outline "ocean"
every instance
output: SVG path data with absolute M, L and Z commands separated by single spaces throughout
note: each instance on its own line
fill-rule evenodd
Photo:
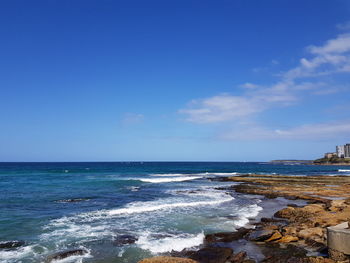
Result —
M 246 173 L 301 175 L 350 175 L 349 167 L 236 162 L 88 162 L 81 163 L 0 163 L 0 241 L 20 240 L 26 243 L 22 246 L 10 249 L 0 249 L 0 262 L 5 263 L 20 262 L 24 263 L 35 262 L 45 262 L 47 257 L 57 252 L 72 249 L 82 249 L 88 251 L 83 255 L 69 257 L 59 262 L 125 262 L 132 263 L 144 258 L 172 251 L 177 251 L 201 245 L 205 234 L 226 231 L 232 231 L 249 223 L 250 219 L 257 218 L 264 210 L 261 197 L 238 194 L 232 191 L 222 191 L 215 188 L 234 184 L 208 179 L 223 176 L 233 176 Z

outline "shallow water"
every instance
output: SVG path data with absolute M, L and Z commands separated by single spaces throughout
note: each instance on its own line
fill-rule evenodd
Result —
M 198 246 L 202 243 L 204 234 L 219 231 L 231 231 L 248 223 L 250 218 L 255 218 L 264 213 L 260 200 L 256 197 L 215 190 L 215 187 L 229 185 L 233 183 L 209 181 L 208 178 L 219 176 L 232 176 L 242 173 L 277 173 L 293 175 L 350 175 L 346 167 L 325 166 L 291 165 L 255 163 L 136 163 L 0 163 L 0 241 L 13 240 L 25 240 L 26 246 L 10 250 L 0 250 L 0 261 L 8 263 L 13 262 L 40 262 L 45 260 L 47 256 L 58 251 L 73 248 L 83 248 L 90 252 L 86 255 L 69 258 L 63 262 L 136 262 L 142 258 L 173 250 L 180 251 L 185 248 Z M 121 244 L 117 242 L 121 235 L 129 235 L 138 239 L 135 244 Z

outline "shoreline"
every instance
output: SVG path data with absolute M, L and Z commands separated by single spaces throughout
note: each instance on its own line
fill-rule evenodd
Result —
M 203 244 L 196 250 L 188 250 L 170 253 L 170 257 L 160 258 L 151 258 L 139 261 L 143 263 L 170 262 L 179 263 L 183 262 L 218 263 L 224 262 L 239 263 L 252 263 L 256 262 L 277 263 L 291 262 L 296 263 L 320 263 L 349 262 L 348 257 L 341 261 L 336 261 L 330 258 L 327 247 L 326 234 L 326 228 L 346 221 L 350 216 L 350 194 L 348 190 L 350 186 L 350 177 L 342 176 L 303 176 L 265 175 L 250 174 L 237 176 L 220 178 L 219 180 L 238 183 L 221 189 L 226 192 L 232 190 L 243 195 L 262 197 L 261 206 L 266 206 L 258 217 L 251 220 L 247 226 L 240 228 L 233 232 L 207 234 Z M 283 200 L 279 207 L 267 207 L 274 201 Z

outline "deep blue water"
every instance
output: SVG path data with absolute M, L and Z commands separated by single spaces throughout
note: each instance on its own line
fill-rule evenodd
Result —
M 73 248 L 83 248 L 90 252 L 83 257 L 71 257 L 67 262 L 136 262 L 143 257 L 199 245 L 205 233 L 217 231 L 230 231 L 247 223 L 248 218 L 255 218 L 261 210 L 258 199 L 215 190 L 215 187 L 230 184 L 210 181 L 209 177 L 232 175 L 239 173 L 273 173 L 293 175 L 321 175 L 350 174 L 349 167 L 327 166 L 270 164 L 264 163 L 150 162 L 85 163 L 0 163 L 0 241 L 13 240 L 25 240 L 26 246 L 16 249 L 0 251 L 0 262 L 43 262 L 47 256 L 58 251 Z M 135 244 L 121 245 L 115 240 L 126 234 L 139 239 Z M 78 202 L 67 202 L 71 198 Z M 236 216 L 236 220 L 231 219 Z

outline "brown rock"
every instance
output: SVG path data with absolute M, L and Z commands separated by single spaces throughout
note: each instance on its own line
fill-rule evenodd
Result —
M 282 236 L 280 232 L 276 231 L 269 239 L 265 240 L 265 242 L 270 242 L 275 241 L 281 238 L 282 238 Z
M 311 257 L 307 258 L 307 259 L 306 263 L 335 263 L 335 261 L 331 259 L 322 257 Z
M 242 251 L 238 253 L 234 255 L 233 255 L 229 258 L 228 262 L 235 263 L 243 263 L 243 262 L 247 255 L 246 252 Z
M 293 217 L 295 214 L 295 208 L 291 207 L 286 207 L 288 208 L 285 208 L 276 212 L 274 216 L 280 218 L 288 218 L 286 219 Z
M 269 230 L 278 230 L 279 228 L 279 226 L 275 225 L 267 225 L 263 227 L 264 229 Z
M 223 232 L 219 233 L 209 234 L 205 236 L 205 240 L 207 243 L 220 242 L 231 242 L 242 238 L 251 231 L 251 229 L 241 228 L 234 232 Z
M 280 239 L 274 242 L 283 243 L 287 243 L 294 242 L 298 241 L 298 237 L 287 235 L 285 236 L 284 236 Z
M 267 230 L 263 229 L 261 230 L 257 230 L 251 233 L 249 237 L 250 240 L 255 241 L 264 241 L 271 237 L 274 233 L 276 231 L 271 230 Z
M 300 238 L 307 239 L 316 236 L 322 237 L 324 236 L 323 229 L 320 227 L 316 227 L 314 228 L 310 228 L 304 229 L 298 232 L 297 235 Z
M 198 263 L 198 262 L 191 259 L 185 258 L 174 257 L 158 256 L 159 257 L 154 257 L 141 260 L 139 263 Z
M 283 227 L 282 231 L 284 235 L 295 235 L 297 234 L 297 230 L 296 227 L 285 226 L 287 227 Z
M 192 259 L 197 261 L 201 263 L 225 263 L 228 258 L 232 255 L 233 251 L 231 248 L 211 247 L 207 247 L 199 250 L 193 253 L 190 257 Z

